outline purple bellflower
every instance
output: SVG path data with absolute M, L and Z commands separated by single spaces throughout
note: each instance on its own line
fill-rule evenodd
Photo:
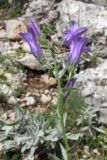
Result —
M 34 33 L 36 33 L 37 36 L 41 36 L 41 32 L 39 27 L 37 23 L 35 23 L 34 19 L 31 18 L 29 21 L 29 25 L 30 25 Z
M 67 87 L 70 89 L 64 93 L 66 94 L 64 96 L 66 99 L 69 95 L 70 93 L 70 90 L 73 86 L 76 80 L 76 78 L 72 78 L 69 82 Z
M 36 22 L 35 22 L 31 19 L 29 23 L 30 25 L 28 28 L 27 32 L 26 33 L 20 32 L 22 33 L 19 33 L 22 38 L 27 42 L 30 48 L 33 55 L 38 58 L 41 58 L 43 55 L 42 49 L 40 47 L 37 41 L 36 36 L 37 34 L 39 37 L 40 33 L 40 30 L 37 26 Z
M 70 44 L 70 49 L 69 62 L 71 65 L 74 61 L 77 65 L 79 63 L 81 56 L 82 53 L 85 52 L 90 51 L 90 48 L 87 47 L 87 45 L 90 41 L 90 39 L 88 38 L 83 38 L 83 37 L 78 40 L 74 40 L 76 39 L 72 40 L 71 46 Z
M 74 21 L 72 21 L 72 23 L 70 24 L 72 24 L 71 28 L 67 30 L 64 32 L 65 38 L 64 42 L 65 44 L 65 45 L 69 46 L 70 50 L 69 61 L 70 64 L 72 64 L 74 60 L 76 64 L 78 64 L 80 60 L 81 56 L 82 53 L 85 52 L 90 51 L 90 48 L 87 47 L 87 44 L 91 41 L 89 40 L 91 39 L 87 38 L 81 36 L 86 32 L 87 32 L 87 28 L 86 27 L 82 27 L 78 28 L 78 24 Z
M 67 45 L 70 49 L 69 60 L 69 64 L 72 65 L 73 63 L 77 65 L 78 65 L 81 57 L 81 54 L 84 52 L 90 51 L 90 48 L 87 47 L 87 45 L 90 41 L 90 39 L 82 36 L 86 31 L 87 33 L 87 28 L 85 27 L 78 28 L 78 24 L 74 21 L 72 21 L 72 27 L 68 30 L 67 30 L 64 32 L 65 38 L 64 42 L 66 46 Z M 75 78 L 71 78 L 71 81 L 70 79 L 67 87 L 68 89 L 69 87 L 69 90 L 65 92 L 65 98 L 69 95 L 70 91 L 70 90 L 73 86 L 76 80 Z
M 87 33 L 87 28 L 86 27 L 82 27 L 78 28 L 78 24 L 74 21 L 72 21 L 71 24 L 71 28 L 67 30 L 64 32 L 65 37 L 64 40 L 65 38 L 64 42 L 66 46 L 67 44 L 68 48 L 71 44 L 72 42 L 72 40 L 77 39 L 82 36 L 86 31 Z

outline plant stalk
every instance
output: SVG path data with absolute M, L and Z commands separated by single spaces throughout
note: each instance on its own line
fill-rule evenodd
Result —
M 64 122 L 64 100 L 63 102 L 64 98 L 63 91 L 61 86 L 61 82 L 59 76 L 58 70 L 57 63 L 55 56 L 54 55 L 54 59 L 55 69 L 56 75 L 55 75 L 57 80 L 59 93 L 60 93 L 59 102 L 57 108 L 59 116 L 59 118 L 61 125 L 63 136 L 63 138 L 66 150 L 67 156 L 67 160 L 70 160 L 70 156 L 69 153 L 70 149 L 67 138 L 66 133 Z

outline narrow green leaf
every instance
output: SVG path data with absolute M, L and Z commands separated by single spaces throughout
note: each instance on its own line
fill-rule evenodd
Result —
M 53 156 L 54 160 L 63 160 L 55 156 L 54 158 Z
M 67 152 L 63 145 L 60 143 L 61 152 L 64 160 L 68 160 L 67 156 Z

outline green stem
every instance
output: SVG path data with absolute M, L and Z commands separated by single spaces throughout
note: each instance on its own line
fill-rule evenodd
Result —
M 63 100 L 62 98 L 59 102 L 61 104 L 59 105 L 58 106 L 59 114 L 60 118 L 59 116 L 60 120 L 60 121 L 62 129 L 63 137 L 66 150 L 67 156 L 67 160 L 70 160 L 70 158 L 69 155 L 70 157 L 69 153 L 70 149 L 67 138 L 66 133 L 66 131 L 64 123 L 64 112 L 63 105 L 64 107 L 63 103 L 64 105 Z M 62 100 L 62 104 L 61 102 Z
M 66 134 L 66 132 L 64 124 L 64 98 L 63 91 L 61 86 L 61 82 L 59 76 L 58 68 L 56 58 L 54 54 L 54 50 L 51 46 L 51 45 L 48 46 L 49 52 L 50 50 L 54 61 L 55 72 L 55 76 L 58 84 L 58 88 L 60 95 L 58 104 L 57 108 L 59 116 L 58 117 L 60 121 L 62 129 L 64 143 L 65 145 L 67 156 L 67 160 L 70 160 L 69 152 L 70 148 L 68 142 Z
M 55 70 L 56 74 L 55 74 L 58 84 L 58 89 L 60 94 L 59 101 L 57 108 L 59 115 L 59 119 L 61 124 L 63 136 L 63 138 L 66 150 L 67 156 L 67 160 L 70 160 L 69 153 L 70 148 L 68 142 L 66 134 L 66 132 L 64 124 L 64 103 L 63 99 L 64 99 L 63 91 L 61 86 L 61 82 L 59 76 L 57 64 L 56 57 L 55 59 L 54 53 L 52 53 L 53 59 L 54 57 Z

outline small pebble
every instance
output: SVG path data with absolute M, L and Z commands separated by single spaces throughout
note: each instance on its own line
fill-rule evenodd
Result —
M 49 94 L 49 90 L 45 90 L 45 94 Z
M 13 112 L 9 114 L 9 117 L 11 121 L 15 121 L 16 117 L 15 112 Z
M 24 99 L 26 103 L 26 106 L 35 105 L 36 103 L 36 101 L 34 97 L 28 96 L 30 97 L 25 97 Z
M 42 104 L 46 104 L 51 101 L 51 96 L 49 94 L 48 96 L 43 94 L 42 95 L 40 99 L 42 103 Z
M 98 149 L 93 149 L 93 153 L 97 154 L 98 153 Z
M 54 96 L 51 102 L 53 106 L 57 105 L 58 101 L 58 98 Z
M 42 75 L 41 78 L 41 82 L 43 82 L 51 86 L 55 86 L 57 83 L 56 79 L 52 77 L 49 78 L 49 76 L 45 74 L 46 75 Z
M 17 103 L 16 99 L 12 96 L 11 96 L 8 101 L 9 104 L 14 105 Z

